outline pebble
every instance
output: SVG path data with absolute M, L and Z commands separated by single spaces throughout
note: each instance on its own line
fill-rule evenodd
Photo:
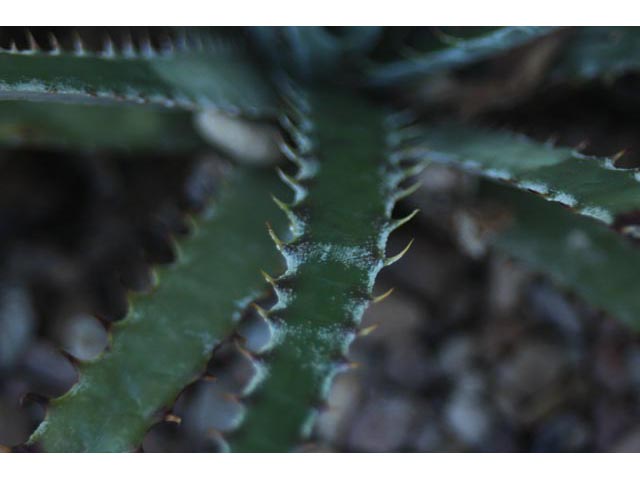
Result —
M 444 340 L 438 352 L 438 366 L 443 373 L 451 377 L 454 377 L 464 373 L 473 365 L 477 357 L 477 347 L 474 339 L 470 335 L 460 334 Z
M 195 118 L 195 125 L 204 138 L 223 152 L 240 163 L 257 166 L 263 166 L 275 164 L 283 157 L 279 147 L 282 137 L 277 127 L 268 123 L 263 123 L 229 115 L 214 109 L 209 109 L 197 114 Z
M 444 414 L 446 423 L 450 430 L 463 442 L 474 448 L 479 448 L 489 435 L 491 431 L 493 421 L 491 408 L 485 398 L 486 388 L 485 381 L 479 373 L 468 373 L 461 377 L 446 405 Z
M 390 452 L 400 450 L 408 436 L 408 431 L 411 425 L 413 417 L 413 405 L 408 397 L 377 391 L 368 393 L 368 400 L 358 412 L 353 420 L 347 442 L 347 447 L 351 450 L 361 452 Z
M 335 376 L 328 397 L 326 408 L 321 411 L 315 426 L 318 437 L 325 442 L 333 444 L 339 444 L 343 443 L 344 429 L 349 419 L 354 413 L 358 405 L 361 394 L 361 384 L 356 374 L 351 371 Z
M 108 333 L 102 324 L 94 317 L 84 314 L 78 314 L 65 318 L 58 327 L 56 336 L 59 338 L 63 349 L 76 358 L 85 361 L 93 359 L 103 352 L 108 342 Z
M 529 342 L 520 346 L 507 358 L 496 366 L 496 399 L 498 407 L 504 415 L 512 421 L 521 424 L 526 424 L 534 421 L 566 397 L 566 382 L 562 379 L 570 365 L 565 352 L 559 347 L 539 340 Z
M 28 292 L 24 288 L 15 286 L 11 287 L 0 285 L 0 371 L 12 368 L 23 354 L 31 341 L 35 331 L 35 315 Z
M 573 413 L 562 413 L 545 420 L 535 431 L 533 435 L 531 451 L 536 452 L 582 452 L 588 449 L 591 436 L 590 428 L 584 419 Z

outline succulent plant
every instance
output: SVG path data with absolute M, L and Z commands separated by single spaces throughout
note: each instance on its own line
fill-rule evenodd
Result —
M 232 337 L 254 372 L 234 400 L 242 412 L 231 432 L 216 432 L 216 441 L 232 451 L 291 451 L 307 441 L 335 374 L 355 366 L 345 358 L 353 338 L 369 333 L 359 323 L 369 303 L 383 301 L 390 292 L 377 292 L 376 277 L 383 268 L 401 259 L 409 248 L 387 253 L 387 238 L 420 212 L 396 218 L 393 207 L 418 189 L 417 174 L 430 164 L 442 163 L 487 179 L 478 190 L 478 199 L 507 206 L 508 214 L 490 233 L 490 245 L 524 261 L 634 328 L 640 325 L 640 301 L 629 286 L 640 262 L 635 243 L 640 235 L 640 173 L 616 156 L 599 158 L 479 123 L 481 114 L 505 103 L 514 104 L 542 85 L 608 83 L 638 69 L 640 30 L 632 28 L 583 28 L 513 27 L 457 29 L 356 27 L 259 27 L 243 29 L 69 29 L 16 32 L 0 50 L 0 142 L 16 151 L 33 148 L 94 156 L 118 151 L 134 163 L 139 156 L 174 154 L 182 158 L 213 151 L 232 160 L 210 205 L 189 218 L 188 234 L 170 239 L 176 251 L 173 263 L 155 267 L 151 292 L 130 294 L 127 316 L 111 325 L 107 349 L 92 361 L 75 359 L 80 379 L 67 393 L 48 402 L 45 418 L 22 449 L 69 452 L 138 450 L 146 432 L 158 422 L 178 421 L 171 407 L 184 388 L 203 378 L 213 381 L 209 361 L 222 341 Z M 486 71 L 513 55 L 518 58 L 497 88 L 483 88 L 473 69 L 482 65 Z M 248 318 L 268 329 L 268 340 L 255 347 L 241 331 Z

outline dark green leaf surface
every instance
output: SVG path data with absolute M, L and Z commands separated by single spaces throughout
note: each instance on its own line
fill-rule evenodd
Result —
M 81 365 L 79 382 L 63 397 L 53 400 L 46 418 L 30 440 L 40 442 L 47 452 L 106 452 L 129 451 L 136 448 L 160 411 L 171 404 L 181 389 L 201 375 L 214 347 L 233 328 L 235 315 L 264 288 L 260 274 L 260 267 L 277 269 L 281 262 L 265 229 L 265 221 L 279 221 L 280 214 L 267 195 L 284 189 L 273 173 L 239 170 L 232 175 L 211 215 L 203 218 L 192 235 L 181 244 L 177 262 L 172 265 L 158 270 L 158 285 L 153 294 L 136 297 L 127 317 L 113 328 L 110 348 L 99 359 Z
M 0 144 L 10 146 L 35 146 L 45 148 L 83 150 L 108 149 L 132 152 L 145 151 L 180 151 L 193 150 L 205 145 L 195 130 L 191 112 L 168 109 L 120 105 L 97 106 L 18 101 L 0 101 Z
M 636 27 L 583 27 L 576 29 L 569 38 L 558 59 L 551 76 L 558 80 L 568 79 L 589 80 L 606 77 L 610 78 L 618 76 L 628 72 L 637 71 L 640 66 L 640 30 Z
M 626 224 L 640 207 L 640 172 L 615 168 L 613 159 L 588 157 L 567 148 L 555 148 L 550 145 L 537 143 L 524 137 L 501 131 L 493 131 L 458 125 L 425 125 L 417 127 L 411 127 L 399 132 L 396 141 L 401 145 L 406 142 L 405 147 L 398 146 L 398 154 L 444 163 L 459 167 L 495 180 L 508 182 L 521 189 L 539 193 L 547 199 L 564 204 L 582 215 L 592 217 L 608 225 L 613 225 L 632 232 Z
M 580 294 L 587 302 L 600 308 L 634 328 L 640 328 L 640 297 L 633 287 L 640 269 L 640 250 L 627 239 L 621 237 L 605 227 L 587 218 L 578 217 L 556 204 L 546 202 L 542 199 L 510 188 L 491 184 L 484 184 L 480 197 L 495 202 L 509 209 L 513 214 L 512 224 L 495 238 L 495 246 L 512 256 L 524 261 L 533 268 L 550 276 L 560 284 Z
M 553 31 L 556 27 L 502 27 L 476 37 L 456 40 L 451 38 L 447 43 L 442 42 L 440 48 L 427 51 L 414 53 L 412 57 L 383 64 L 373 66 L 368 73 L 368 82 L 375 86 L 388 86 L 417 79 L 422 76 L 460 67 L 516 47 Z
M 296 189 L 296 198 L 290 206 L 282 205 L 290 218 L 294 238 L 287 245 L 276 241 L 287 262 L 288 270 L 273 282 L 279 301 L 265 316 L 272 322 L 275 332 L 273 349 L 265 358 L 265 376 L 249 403 L 243 425 L 228 441 L 233 451 L 286 451 L 292 449 L 309 433 L 314 417 L 314 409 L 325 397 L 333 375 L 345 366 L 344 354 L 355 334 L 363 312 L 371 299 L 375 276 L 385 264 L 385 246 L 388 235 L 397 225 L 390 217 L 398 192 L 398 183 L 409 175 L 388 160 L 383 112 L 355 94 L 322 92 L 298 98 L 296 102 L 299 129 L 292 127 L 291 132 L 299 147 L 293 159 L 301 165 L 297 179 L 284 178 Z
M 72 103 L 134 103 L 193 109 L 213 107 L 230 112 L 253 116 L 274 114 L 276 100 L 266 79 L 256 67 L 255 62 L 238 48 L 213 43 L 210 47 L 197 50 L 186 49 L 165 54 L 150 48 L 146 51 L 126 55 L 111 48 L 102 52 L 94 53 L 83 50 L 53 54 L 41 51 L 0 52 L 0 99 L 13 100 L 54 101 Z

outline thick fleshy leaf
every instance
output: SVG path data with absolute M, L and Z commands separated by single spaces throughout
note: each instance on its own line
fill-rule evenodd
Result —
M 102 149 L 132 151 L 180 151 L 193 150 L 205 145 L 193 126 L 192 112 L 159 108 L 121 105 L 104 105 L 100 106 L 51 103 L 47 102 L 5 101 L 0 103 L 0 144 L 8 146 L 34 146 L 44 148 L 79 150 L 89 150 Z
M 113 327 L 111 345 L 105 353 L 94 361 L 80 364 L 80 380 L 66 395 L 52 401 L 45 419 L 29 441 L 39 442 L 47 452 L 106 452 L 129 451 L 136 448 L 163 408 L 170 406 L 180 391 L 202 374 L 215 346 L 233 328 L 237 314 L 265 288 L 259 273 L 261 267 L 276 269 L 281 262 L 263 226 L 267 220 L 280 226 L 280 214 L 269 199 L 269 194 L 283 189 L 275 174 L 252 170 L 237 170 L 232 175 L 213 211 L 201 219 L 192 234 L 179 245 L 178 259 L 174 264 L 157 270 L 157 286 L 152 294 L 139 296 L 134 301 L 126 318 Z
M 640 173 L 634 170 L 616 168 L 614 159 L 589 157 L 568 148 L 556 148 L 551 145 L 537 143 L 523 136 L 501 131 L 494 131 L 467 126 L 449 124 L 445 125 L 422 125 L 399 129 L 395 138 L 398 155 L 445 163 L 482 175 L 490 179 L 509 183 L 521 189 L 538 193 L 548 200 L 558 202 L 585 216 L 592 217 L 605 224 L 610 225 L 630 235 L 638 235 L 636 224 L 640 225 Z
M 587 303 L 601 308 L 613 316 L 636 329 L 640 328 L 640 297 L 632 286 L 635 282 L 640 268 L 640 249 L 629 240 L 590 219 L 577 216 L 558 205 L 508 187 L 485 183 L 480 192 L 480 198 L 493 202 L 507 209 L 513 215 L 506 229 L 496 235 L 493 242 L 496 247 L 512 256 L 525 262 L 534 269 L 546 274 L 563 286 L 581 295 Z
M 357 330 L 362 314 L 372 297 L 375 278 L 380 269 L 398 258 L 385 258 L 386 241 L 390 232 L 407 220 L 391 220 L 391 214 L 395 201 L 401 194 L 398 184 L 410 174 L 392 162 L 387 154 L 385 117 L 383 111 L 353 93 L 313 92 L 307 95 L 293 96 L 293 120 L 286 116 L 283 120 L 297 146 L 288 153 L 300 167 L 294 179 L 283 174 L 283 179 L 295 190 L 295 198 L 290 205 L 277 201 L 289 218 L 293 239 L 286 244 L 275 238 L 276 245 L 287 261 L 287 271 L 275 280 L 269 277 L 279 300 L 269 312 L 260 311 L 274 329 L 273 346 L 264 359 L 265 373 L 249 403 L 243 425 L 229 439 L 230 449 L 241 451 L 286 451 L 292 449 L 309 433 L 318 405 L 324 400 L 333 375 L 347 366 L 344 355 Z
M 501 27 L 475 37 L 462 39 L 456 39 L 449 37 L 447 43 L 443 41 L 427 50 L 413 52 L 410 57 L 400 60 L 396 60 L 385 64 L 375 65 L 370 68 L 368 74 L 368 82 L 374 86 L 391 86 L 417 79 L 423 76 L 466 65 L 519 46 L 553 31 L 556 27 Z
M 636 27 L 583 27 L 575 29 L 567 40 L 566 47 L 562 49 L 561 53 L 552 72 L 552 78 L 559 80 L 590 80 L 600 78 L 613 78 L 629 72 L 637 71 L 640 67 L 640 29 Z
M 101 51 L 91 52 L 84 47 L 79 36 L 75 50 L 67 51 L 59 49 L 44 51 L 35 46 L 28 50 L 4 50 L 0 52 L 0 100 L 25 100 L 76 103 L 119 103 L 150 104 L 188 109 L 214 108 L 250 116 L 270 115 L 274 113 L 277 101 L 266 77 L 258 70 L 254 61 L 239 48 L 225 44 L 209 36 L 199 34 L 179 41 L 170 39 L 163 50 L 156 49 L 149 43 L 142 49 L 136 49 L 130 40 L 118 50 L 108 37 Z

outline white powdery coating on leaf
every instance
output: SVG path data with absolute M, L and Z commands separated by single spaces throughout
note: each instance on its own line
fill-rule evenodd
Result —
M 510 173 L 508 171 L 500 169 L 487 169 L 484 174 L 488 176 L 488 177 L 501 180 L 510 180 L 512 177 Z
M 365 270 L 368 270 L 371 266 L 371 257 L 370 248 L 355 246 L 345 246 L 322 243 L 318 243 L 313 245 L 304 252 L 304 259 L 309 260 L 317 260 L 321 262 L 336 261 L 345 265 Z
M 520 181 L 520 187 L 543 195 L 549 193 L 549 187 L 541 182 L 529 181 Z
M 549 197 L 549 200 L 558 202 L 569 207 L 573 207 L 577 205 L 577 199 L 573 195 L 563 192 L 557 192 Z
M 611 224 L 613 222 L 613 218 L 610 212 L 600 207 L 586 207 L 581 210 L 581 214 L 594 218 L 607 224 Z

